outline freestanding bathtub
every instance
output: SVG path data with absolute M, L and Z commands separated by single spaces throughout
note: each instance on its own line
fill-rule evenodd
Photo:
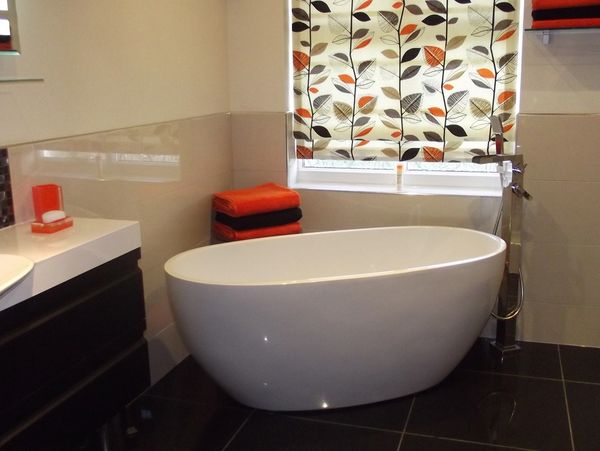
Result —
M 423 390 L 436 384 L 447 376 L 471 347 L 486 323 L 496 301 L 503 270 L 505 243 L 498 237 L 473 230 L 447 227 L 392 227 L 313 233 L 260 239 L 203 247 L 184 252 L 167 261 L 165 269 L 176 322 L 184 340 L 193 356 L 228 393 L 243 404 L 266 410 L 307 410 L 351 406 L 387 400 Z

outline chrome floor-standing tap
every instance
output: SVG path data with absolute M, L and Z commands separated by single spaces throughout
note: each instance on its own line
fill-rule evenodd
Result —
M 520 311 L 523 303 L 524 291 L 521 268 L 521 233 L 522 199 L 530 200 L 531 196 L 523 187 L 523 174 L 526 166 L 523 160 L 523 155 L 504 155 L 504 139 L 502 122 L 496 115 L 490 118 L 494 136 L 496 151 L 496 155 L 486 155 L 473 157 L 472 161 L 477 164 L 498 163 L 502 188 L 502 198 L 501 211 L 502 223 L 500 236 L 507 243 L 504 273 L 498 298 L 497 313 L 491 315 L 497 319 L 496 339 L 492 344 L 502 355 L 519 350 L 516 340 L 516 318 Z

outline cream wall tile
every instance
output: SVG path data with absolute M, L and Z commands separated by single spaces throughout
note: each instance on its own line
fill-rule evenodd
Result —
M 522 254 L 522 263 L 523 267 L 527 301 L 569 305 L 574 306 L 591 306 L 600 307 L 600 246 L 571 246 L 524 243 Z
M 533 196 L 533 200 L 524 203 L 523 236 L 523 241 L 548 244 L 579 245 L 600 245 L 600 182 L 543 181 L 529 180 L 527 184 L 527 189 Z
M 597 38 L 600 32 L 596 30 L 587 30 L 583 32 L 552 32 L 549 45 L 544 45 L 537 32 L 525 32 L 523 40 L 522 61 L 521 96 L 520 112 L 525 113 L 569 113 L 576 114 L 600 112 L 600 80 L 597 76 L 600 66 L 600 42 Z
M 526 173 L 526 180 L 543 180 L 600 181 L 600 160 L 597 156 L 597 143 L 600 143 L 600 114 L 586 115 L 546 115 L 520 114 L 518 118 L 518 143 L 520 152 L 525 155 L 525 160 L 528 165 Z
M 600 343 L 600 307 L 585 307 L 526 301 L 522 312 L 521 331 L 522 340 L 531 341 L 568 344 L 599 347 Z
M 284 113 L 232 113 L 232 142 L 235 171 L 251 170 L 266 171 L 285 171 L 287 162 L 286 147 L 287 138 L 286 133 L 286 118 Z
M 148 337 L 148 341 L 151 372 L 151 384 L 155 384 L 174 367 L 186 357 L 190 355 L 178 332 L 174 324 L 171 324 L 156 335 L 152 337 Z
M 254 186 L 265 183 L 270 182 L 276 183 L 286 187 L 287 183 L 287 173 L 284 171 L 273 171 L 251 170 L 234 171 L 234 188 L 242 188 Z
M 408 225 L 442 225 L 468 227 L 488 232 L 492 230 L 499 203 L 498 198 L 488 198 L 460 196 L 406 196 L 390 194 L 380 194 L 341 192 L 310 190 L 300 190 L 304 215 L 302 220 L 304 231 L 315 231 L 369 227 Z
M 287 68 L 288 64 L 287 35 L 287 2 L 279 0 L 261 0 L 259 8 L 257 2 L 249 0 L 227 0 L 228 18 L 228 45 L 229 79 L 230 111 L 287 111 L 288 93 Z

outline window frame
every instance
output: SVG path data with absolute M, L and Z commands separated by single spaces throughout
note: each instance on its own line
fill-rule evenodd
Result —
M 404 167 L 401 187 L 398 186 L 397 171 L 382 171 L 378 169 L 324 169 L 318 170 L 305 168 L 302 159 L 297 159 L 295 140 L 293 136 L 293 120 L 294 100 L 293 96 L 294 72 L 292 60 L 293 48 L 291 26 L 292 21 L 291 8 L 291 0 L 286 0 L 287 73 L 288 102 L 286 116 L 286 140 L 287 182 L 290 187 L 300 189 L 335 191 L 364 192 L 403 195 L 445 195 L 502 197 L 502 182 L 500 174 L 511 169 L 493 164 L 479 171 L 462 172 L 458 171 L 411 171 L 409 165 Z M 523 36 L 524 0 L 519 2 L 519 15 L 520 31 L 518 39 L 518 60 L 517 87 L 521 86 Z M 521 91 L 517 89 L 515 118 L 519 115 Z M 515 138 L 515 152 L 517 152 L 517 142 Z M 490 171 L 493 166 L 496 171 Z

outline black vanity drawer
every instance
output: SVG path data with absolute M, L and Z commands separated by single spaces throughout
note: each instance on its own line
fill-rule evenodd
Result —
M 69 390 L 53 400 L 42 409 L 41 414 L 33 417 L 5 435 L 0 434 L 0 448 L 4 451 L 60 451 L 80 449 L 76 444 L 80 438 L 79 434 L 84 434 L 97 428 L 117 413 L 149 386 L 148 358 L 147 345 L 145 339 L 141 339 L 123 350 L 108 363 L 100 367 Z
M 137 265 L 137 254 L 117 259 L 43 293 L 0 314 L 0 435 L 24 420 L 51 400 L 73 387 L 141 338 L 145 327 L 145 320 L 142 275 Z

